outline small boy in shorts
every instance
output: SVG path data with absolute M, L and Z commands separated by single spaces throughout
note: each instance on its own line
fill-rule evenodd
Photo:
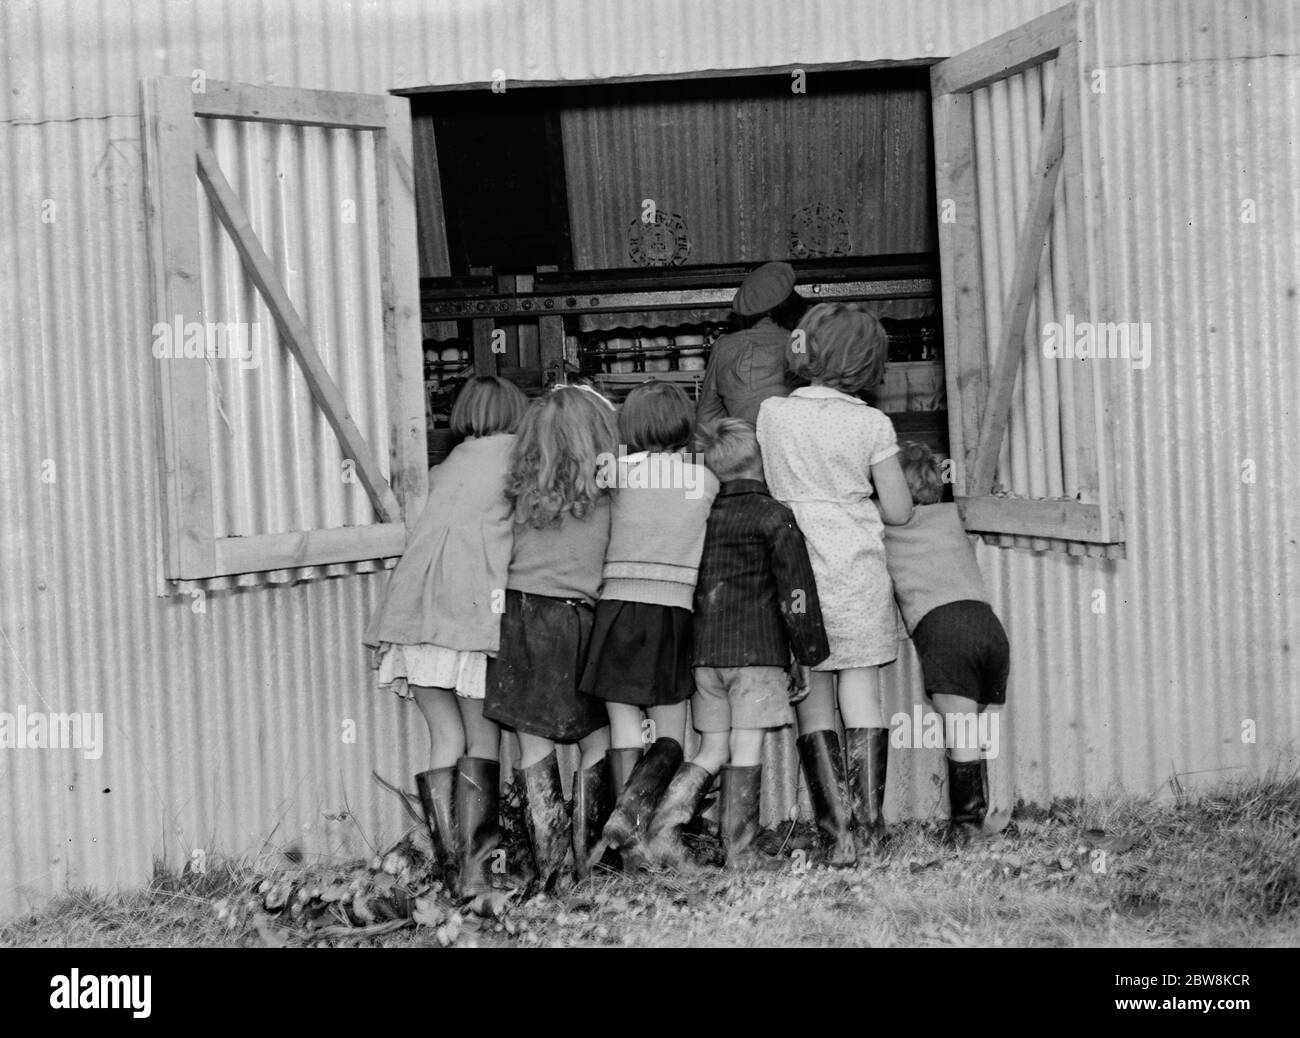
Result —
M 701 735 L 700 749 L 677 772 L 650 826 L 649 859 L 659 865 L 680 865 L 685 858 L 680 832 L 699 808 L 713 776 L 721 772 L 721 838 L 727 868 L 738 867 L 758 831 L 764 732 L 792 723 L 790 660 L 810 668 L 830 655 L 806 543 L 791 511 L 768 494 L 754 426 L 739 418 L 726 418 L 697 430 L 697 441 L 706 465 L 722 484 L 709 516 L 694 599 L 693 671 L 696 689 L 691 701 L 694 726 Z
M 964 844 L 981 833 L 987 807 L 987 767 L 979 745 L 958 745 L 976 740 L 957 736 L 979 730 L 978 717 L 987 707 L 1004 705 L 1010 664 L 1009 644 L 1003 627 L 992 609 L 972 545 L 954 503 L 941 503 L 943 482 L 937 461 L 928 446 L 908 442 L 901 447 L 900 462 L 916 507 L 908 523 L 885 527 L 886 560 L 898 605 L 922 666 L 925 691 L 944 720 L 950 815 L 949 839 Z

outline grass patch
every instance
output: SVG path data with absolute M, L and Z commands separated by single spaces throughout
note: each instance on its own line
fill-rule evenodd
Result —
M 158 874 L 144 890 L 112 894 L 72 892 L 38 913 L 0 926 L 0 945 L 76 947 L 305 945 L 366 943 L 385 946 L 890 946 L 1026 946 L 1045 947 L 1294 946 L 1300 929 L 1300 777 L 1242 782 L 1162 805 L 1134 797 L 1061 800 L 1044 809 L 1021 804 L 1006 832 L 975 847 L 955 851 L 942 845 L 937 824 L 912 822 L 893 826 L 887 854 L 847 871 L 805 866 L 798 839 L 772 834 L 785 851 L 762 867 L 730 875 L 710 868 L 659 876 L 599 875 L 561 899 L 539 897 L 481 916 L 453 910 L 431 893 L 416 834 L 372 866 L 307 866 L 286 862 L 219 862 L 200 874 Z

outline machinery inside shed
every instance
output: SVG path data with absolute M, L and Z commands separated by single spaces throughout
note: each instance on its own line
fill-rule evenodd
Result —
M 892 418 L 900 439 L 920 440 L 946 456 L 948 437 L 939 292 L 929 77 L 925 67 L 770 73 L 590 84 L 426 91 L 411 94 L 421 266 L 421 300 L 430 462 L 440 460 L 454 444 L 447 421 L 456 392 L 475 373 L 498 373 L 533 395 L 558 381 L 587 379 L 616 401 L 647 378 L 674 381 L 696 397 L 714 340 L 729 329 L 731 300 L 746 272 L 771 259 L 790 261 L 804 299 L 860 301 L 880 315 L 891 340 L 885 382 L 866 397 Z

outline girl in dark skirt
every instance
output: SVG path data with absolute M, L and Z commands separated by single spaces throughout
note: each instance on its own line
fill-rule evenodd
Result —
M 611 724 L 611 773 L 620 798 L 589 861 L 594 862 L 607 848 L 621 852 L 625 867 L 641 861 L 641 842 L 648 821 L 682 759 L 687 703 L 693 693 L 691 608 L 708 516 L 719 485 L 714 475 L 682 454 L 693 436 L 692 406 L 683 391 L 671 383 L 652 381 L 635 388 L 628 396 L 619 415 L 620 456 L 610 472 L 617 485 L 613 500 L 611 532 L 587 664 L 580 688 L 594 697 L 605 700 Z
M 613 406 L 592 390 L 560 386 L 532 404 L 522 420 L 511 458 L 506 492 L 514 513 L 514 542 L 506 581 L 499 651 L 487 664 L 484 716 L 517 732 L 520 744 L 520 764 L 527 801 L 526 819 L 538 876 L 544 889 L 555 889 L 573 841 L 575 862 L 581 871 L 609 813 L 610 801 L 605 756 L 609 743 L 605 705 L 577 691 L 593 625 L 611 518 L 609 481 L 599 478 L 602 461 L 613 457 L 617 436 Z M 575 742 L 581 747 L 581 761 L 574 782 L 573 818 L 565 810 L 555 744 Z

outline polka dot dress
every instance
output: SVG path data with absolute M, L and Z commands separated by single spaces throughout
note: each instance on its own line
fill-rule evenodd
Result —
M 759 411 L 757 430 L 768 485 L 774 497 L 792 508 L 806 540 L 832 655 L 815 670 L 830 671 L 884 664 L 896 658 L 896 624 L 891 583 L 885 563 L 882 522 L 873 499 L 870 467 L 898 453 L 896 435 L 887 415 L 855 398 L 820 385 L 796 389 L 789 397 L 764 400 Z

